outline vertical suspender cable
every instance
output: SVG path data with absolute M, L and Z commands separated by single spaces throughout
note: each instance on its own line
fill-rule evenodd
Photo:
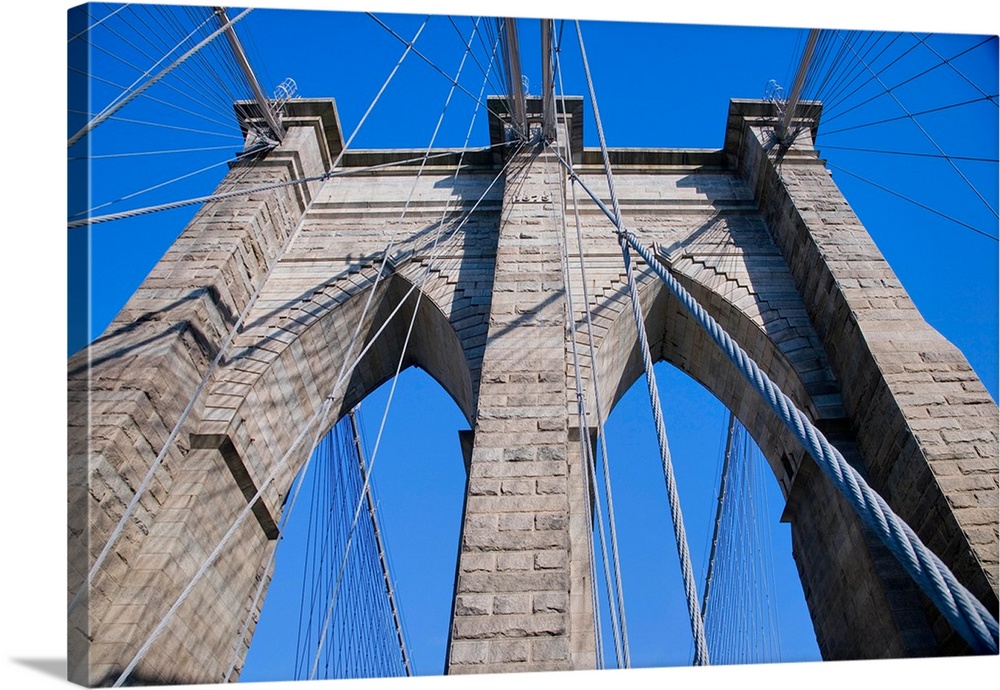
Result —
M 673 470 L 647 337 L 639 303 L 639 297 L 627 243 L 621 238 L 620 243 L 624 259 L 633 311 L 640 342 L 640 348 L 644 363 L 651 404 L 653 411 L 674 531 L 695 647 L 694 665 L 708 665 L 709 661 L 703 622 L 699 609 L 697 593 Z M 621 215 L 595 92 L 587 58 L 580 25 L 577 20 L 576 28 L 601 147 L 605 170 L 617 225 L 621 225 Z
M 633 314 L 639 338 L 639 347 L 643 360 L 647 384 L 662 462 L 675 539 L 682 572 L 684 589 L 695 647 L 693 665 L 708 665 L 709 661 L 703 621 L 699 608 L 695 582 L 677 488 L 672 465 L 661 406 L 647 336 L 639 302 L 639 296 L 628 246 L 623 238 L 621 242 Z
M 704 621 L 708 605 L 715 561 L 717 550 L 720 524 L 722 517 L 732 450 L 735 421 L 735 415 L 730 411 L 720 484 L 717 508 L 711 540 L 711 544 L 701 608 L 701 615 Z
M 370 485 L 366 484 L 363 492 L 372 524 L 380 566 L 383 578 L 402 659 L 407 676 L 412 676 L 412 669 L 398 608 L 395 599 L 391 575 L 385 550 L 378 523 L 376 506 L 372 494 Z M 357 419 L 356 408 L 349 412 L 350 422 L 360 470 L 362 478 L 367 475 L 364 450 L 362 446 L 360 431 Z
M 583 479 L 585 488 L 586 505 L 591 507 L 597 518 L 605 579 L 608 590 L 608 601 L 617 663 L 619 668 L 627 668 L 629 663 L 627 648 L 621 631 L 622 627 L 619 616 L 623 614 L 610 592 L 613 584 L 620 603 L 620 584 L 616 578 L 613 583 L 608 560 L 608 551 L 606 543 L 602 509 L 596 483 L 597 469 L 592 446 L 589 437 L 589 428 L 577 340 L 576 321 L 569 267 L 568 238 L 564 213 L 560 213 L 562 232 L 559 238 L 560 259 L 565 283 L 566 299 L 565 303 L 575 380 L 579 439 L 582 459 L 584 463 Z M 597 596 L 596 573 L 593 550 L 593 518 L 587 520 L 593 584 L 592 589 L 595 623 L 600 621 Z M 599 667 L 603 668 L 603 656 L 598 656 Z M 616 564 L 617 574 L 617 551 L 613 548 Z M 595 628 L 595 633 L 600 635 L 599 623 Z
M 586 321 L 596 417 L 597 436 L 600 448 L 601 471 L 604 481 L 604 490 L 607 509 L 613 577 L 608 586 L 613 585 L 615 595 L 613 603 L 609 592 L 609 602 L 612 618 L 617 617 L 620 630 L 614 631 L 616 648 L 620 645 L 622 651 L 618 661 L 620 667 L 629 668 L 631 663 L 618 545 L 616 523 L 604 424 L 604 416 L 595 345 L 595 339 L 587 285 L 588 281 L 576 188 L 573 184 L 570 188 L 572 198 L 583 298 L 583 309 Z M 552 43 L 550 35 L 551 57 L 559 82 L 559 98 L 563 99 L 565 93 L 559 56 L 560 46 Z M 597 493 L 596 481 L 598 469 L 594 451 L 588 442 L 586 448 L 593 478 L 595 497 Z M 570 276 L 569 259 L 569 241 L 564 222 L 566 273 Z M 570 312 L 575 313 L 572 304 L 572 285 L 567 281 L 567 292 Z M 606 553 L 604 538 L 604 528 L 598 513 L 602 551 Z M 570 320 L 575 332 L 571 334 L 575 357 L 576 353 L 575 316 Z M 583 412 L 584 426 L 589 429 L 588 414 L 584 405 Z M 554 101 L 550 108 L 554 121 L 557 115 Z M 567 141 L 565 146 L 572 161 L 571 142 Z M 595 629 L 600 632 L 599 617 Z M 603 651 L 600 660 L 603 664 Z
M 958 633 L 977 653 L 996 654 L 998 649 L 998 622 L 986 608 L 956 577 L 934 552 L 927 548 L 913 531 L 866 482 L 842 455 L 732 338 L 636 237 L 625 227 L 615 222 L 615 218 L 603 203 L 579 178 L 575 177 L 601 210 L 615 225 L 619 237 L 639 253 L 653 271 L 737 368 L 848 501 L 865 524 L 870 527 Z

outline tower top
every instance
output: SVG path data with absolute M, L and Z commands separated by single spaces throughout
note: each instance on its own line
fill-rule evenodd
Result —
M 569 146 L 575 157 L 583 151 L 583 96 L 565 96 L 556 100 L 557 123 L 565 121 L 569 134 Z M 488 96 L 487 103 L 490 112 L 489 125 L 491 145 L 497 145 L 507 140 L 507 132 L 511 125 L 510 104 L 505 96 Z M 525 102 L 529 132 L 541 131 L 543 124 L 543 98 L 539 96 L 527 96 Z

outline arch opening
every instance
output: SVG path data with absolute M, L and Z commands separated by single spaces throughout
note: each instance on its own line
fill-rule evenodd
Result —
M 693 653 L 693 641 L 682 585 L 679 560 L 671 526 L 662 469 L 645 383 L 637 379 L 619 398 L 606 423 L 611 481 L 613 486 L 625 606 L 633 667 L 690 665 Z M 663 408 L 699 597 L 703 596 L 727 429 L 728 409 L 703 386 L 673 365 L 661 360 L 654 366 Z M 759 502 L 766 512 L 763 528 L 772 547 L 767 557 L 774 572 L 774 602 L 780 639 L 780 661 L 820 660 L 820 654 L 792 555 L 790 527 L 780 521 L 784 502 L 782 492 L 771 472 L 758 466 L 766 493 Z M 606 638 L 604 646 L 606 664 L 614 665 L 613 646 L 608 635 L 611 628 L 606 595 L 601 591 L 602 629 Z
M 359 406 L 363 413 L 359 417 L 372 488 L 378 508 L 379 532 L 388 559 L 394 595 L 405 634 L 413 675 L 436 675 L 443 674 L 466 479 L 458 431 L 469 429 L 463 412 L 438 382 L 424 371 L 411 366 L 400 373 L 376 456 L 371 456 L 392 384 L 391 379 L 369 394 Z M 326 498 L 338 501 L 309 480 L 309 474 L 317 475 L 316 456 L 307 468 L 305 485 L 279 543 L 274 572 L 240 681 L 275 681 L 302 678 L 296 657 L 303 657 L 309 616 L 325 616 L 330 602 L 321 600 L 312 612 L 299 605 L 309 600 L 317 578 L 329 575 L 301 570 L 317 560 L 308 558 L 310 523 L 315 524 L 315 511 L 332 508 L 319 504 Z M 347 577 L 337 598 L 349 602 Z M 367 507 L 363 507 L 358 521 L 368 520 Z M 315 655 L 315 633 L 309 642 Z M 344 640 L 342 644 L 359 644 L 360 640 Z M 348 506 L 347 513 L 352 513 L 357 505 Z

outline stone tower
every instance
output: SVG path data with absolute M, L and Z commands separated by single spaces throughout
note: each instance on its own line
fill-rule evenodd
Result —
M 448 673 L 588 668 L 594 665 L 587 503 L 579 440 L 567 323 L 566 290 L 559 247 L 570 202 L 567 175 L 551 148 L 533 147 L 440 156 L 419 171 L 413 151 L 355 151 L 342 155 L 344 169 L 392 163 L 373 172 L 269 189 L 210 203 L 200 211 L 103 335 L 69 362 L 69 588 L 72 601 L 157 455 L 167 446 L 161 466 L 69 622 L 70 676 L 81 684 L 113 683 L 257 491 L 262 497 L 132 672 L 130 683 L 221 682 L 234 655 L 239 669 L 253 629 L 239 635 L 271 551 L 289 485 L 310 449 L 298 437 L 319 433 L 393 374 L 397 360 L 425 369 L 449 392 L 473 427 L 463 439 L 468 477 L 448 660 Z M 804 131 L 788 151 L 772 146 L 773 112 L 766 102 L 733 101 L 722 151 L 624 150 L 611 152 L 625 222 L 827 436 L 995 616 L 998 610 L 997 408 L 961 353 L 923 320 L 811 147 L 821 108 L 812 103 L 799 112 Z M 738 416 L 762 449 L 787 499 L 794 553 L 822 653 L 827 660 L 967 653 L 966 647 L 737 372 L 641 263 L 641 298 L 654 359 L 666 359 L 707 387 Z M 617 244 L 604 216 L 583 206 L 584 248 L 598 342 L 598 377 L 604 402 L 611 407 L 643 372 Z M 333 101 L 289 101 L 283 143 L 258 161 L 237 164 L 219 190 L 246 189 L 320 175 L 342 154 L 343 141 Z M 572 98 L 559 109 L 558 146 L 592 189 L 604 189 L 600 152 L 583 148 L 580 98 Z M 194 395 L 237 319 L 253 304 L 202 391 Z M 338 385 L 345 362 L 369 341 L 373 347 Z M 194 404 L 171 444 L 166 440 L 192 398 Z M 494 144 L 503 142 L 504 123 L 493 119 Z M 529 100 L 533 120 L 542 104 Z

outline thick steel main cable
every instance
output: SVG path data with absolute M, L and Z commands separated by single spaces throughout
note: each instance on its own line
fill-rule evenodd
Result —
M 694 298 L 656 257 L 626 227 L 616 225 L 616 233 L 636 251 L 748 381 L 848 501 L 865 524 L 870 527 L 954 628 L 976 653 L 996 654 L 998 650 L 998 622 L 985 607 L 955 576 L 951 571 L 865 481 L 840 453 L 734 340 Z M 603 202 L 577 177 L 582 187 L 613 224 L 615 218 Z

